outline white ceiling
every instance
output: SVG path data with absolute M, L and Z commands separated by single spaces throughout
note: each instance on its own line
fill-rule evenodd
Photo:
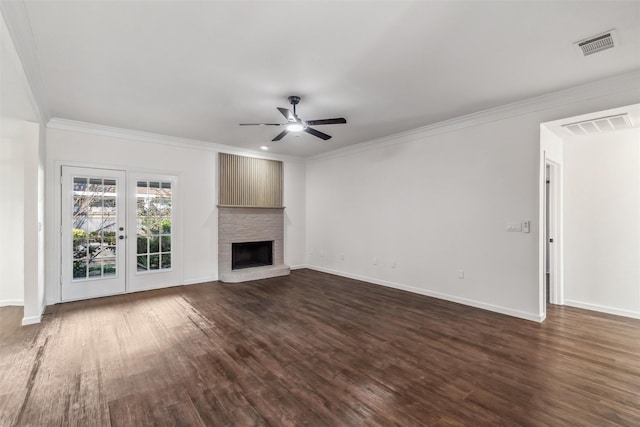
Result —
M 295 2 L 95 1 L 85 2 L 27 1 L 26 9 L 50 116 L 256 149 L 267 143 L 273 153 L 308 156 L 640 68 L 640 2 L 503 2 L 435 2 L 299 1 Z M 334 137 L 326 142 L 308 135 L 288 136 L 278 143 L 269 142 L 281 129 L 273 127 L 238 127 L 239 122 L 278 122 L 284 120 L 275 107 L 288 107 L 287 95 L 303 97 L 297 113 L 305 120 L 345 116 L 347 125 L 317 126 Z M 617 29 L 620 47 L 587 57 L 578 56 L 572 43 L 613 28 Z

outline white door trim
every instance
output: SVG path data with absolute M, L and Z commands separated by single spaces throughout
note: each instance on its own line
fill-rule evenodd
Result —
M 550 289 L 550 303 L 562 305 L 564 301 L 563 292 L 563 268 L 562 209 L 562 164 L 551 157 L 544 150 L 541 154 L 539 189 L 540 197 L 539 222 L 541 226 L 539 230 L 539 310 L 542 316 L 546 318 L 546 259 L 547 255 L 546 242 L 546 230 L 547 226 L 546 211 L 546 168 L 549 164 L 552 170 L 551 185 L 551 195 L 550 216 L 552 216 L 555 230 L 550 230 L 554 241 L 551 263 L 552 267 Z
M 562 201 L 562 178 L 562 166 L 558 163 L 548 158 L 545 163 L 545 167 L 550 165 L 550 184 L 549 188 L 550 192 L 549 215 L 551 219 L 549 226 L 545 223 L 545 227 L 550 226 L 549 234 L 553 241 L 552 245 L 553 249 L 550 254 L 550 303 L 564 305 L 564 299 L 562 273 L 562 246 L 563 242 L 562 235 L 562 217 L 561 213 Z

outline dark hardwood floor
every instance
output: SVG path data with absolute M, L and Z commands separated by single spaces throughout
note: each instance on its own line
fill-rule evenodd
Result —
M 271 426 L 448 425 L 541 425 L 640 426 L 640 321 L 565 307 L 549 307 L 548 320 L 540 324 L 451 303 L 308 270 L 298 270 L 288 277 L 237 284 L 210 283 L 50 306 L 41 324 L 19 328 L 21 309 L 6 307 L 0 310 L 0 426 L 93 425 L 134 426 L 154 425 Z

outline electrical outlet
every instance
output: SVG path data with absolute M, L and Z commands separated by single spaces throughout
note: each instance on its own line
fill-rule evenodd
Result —
M 340 260 L 343 261 L 344 261 L 345 257 L 345 255 L 343 254 L 340 255 Z
M 376 266 L 378 265 L 378 259 L 379 258 L 375 257 L 373 259 L 373 265 Z
M 395 261 L 391 263 L 391 268 L 394 269 L 395 269 L 397 265 Z
M 458 271 L 458 278 L 460 279 L 464 279 L 464 270 L 460 269 Z
M 530 221 L 528 220 L 526 220 L 522 222 L 522 232 L 525 233 L 530 233 Z

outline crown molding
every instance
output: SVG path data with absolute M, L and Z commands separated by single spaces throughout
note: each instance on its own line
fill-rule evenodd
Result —
M 465 128 L 561 106 L 567 105 L 622 92 L 637 91 L 640 99 L 640 69 L 630 72 L 535 97 L 458 117 L 406 131 L 337 149 L 306 158 L 307 163 L 311 163 L 315 161 L 341 157 L 361 152 L 412 141 Z
M 640 70 L 631 72 L 516 102 L 451 119 L 388 136 L 353 145 L 306 158 L 282 155 L 270 154 L 223 144 L 157 134 L 53 117 L 47 124 L 47 128 L 79 132 L 95 135 L 195 149 L 214 151 L 253 157 L 286 161 L 305 161 L 309 163 L 320 160 L 345 156 L 369 150 L 407 142 L 482 124 L 584 101 L 621 92 L 637 91 L 640 96 Z
M 47 99 L 45 93 L 45 88 L 39 66 L 37 55 L 37 51 L 28 16 L 25 3 L 21 0 L 13 1 L 0 1 L 0 11 L 16 50 L 21 63 L 30 89 L 29 94 L 30 102 L 41 123 L 46 123 L 50 117 L 50 111 Z
M 52 129 L 77 132 L 99 136 L 149 143 L 171 146 L 183 148 L 226 153 L 258 158 L 295 162 L 302 162 L 304 159 L 300 157 L 274 154 L 267 153 L 250 150 L 228 145 L 198 140 L 139 131 L 65 119 L 57 118 L 51 118 L 47 124 L 47 129 Z

